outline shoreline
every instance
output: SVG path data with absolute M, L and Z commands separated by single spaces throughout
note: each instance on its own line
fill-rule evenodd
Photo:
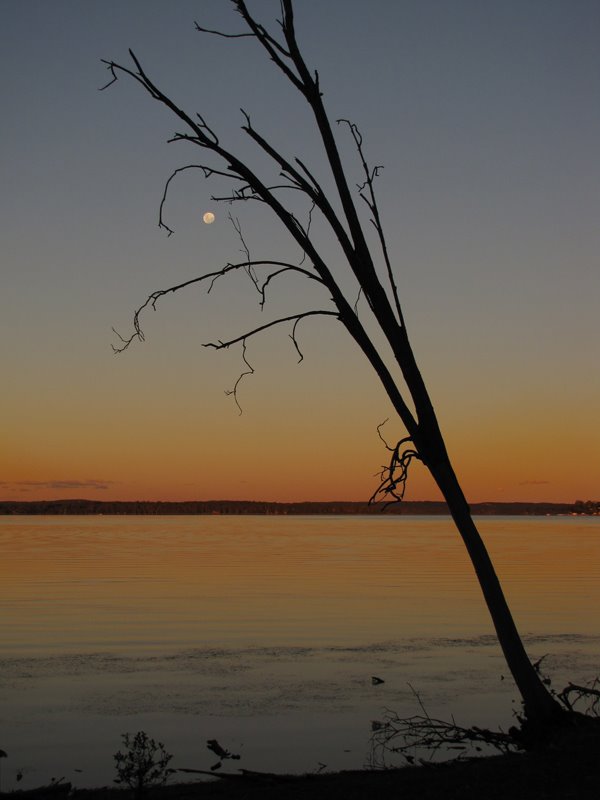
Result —
M 600 740 L 594 730 L 593 734 L 533 752 L 515 753 L 386 770 L 362 770 L 303 775 L 289 775 L 273 773 L 227 773 L 210 780 L 174 783 L 144 791 L 143 800 L 192 800 L 196 798 L 244 800 L 345 800 L 370 800 L 374 798 L 397 797 L 407 800 L 466 800 L 514 800 L 534 798 L 538 800 L 589 800 L 597 797 L 600 766 L 597 755 Z M 134 800 L 133 790 L 107 786 L 95 789 L 73 788 L 67 796 L 80 800 Z M 69 786 L 65 784 L 24 791 L 6 792 L 2 796 L 16 800 L 57 800 L 67 795 Z

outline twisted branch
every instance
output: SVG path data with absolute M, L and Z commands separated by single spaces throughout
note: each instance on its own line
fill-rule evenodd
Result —
M 404 437 L 393 447 L 388 444 L 381 432 L 381 428 L 386 424 L 387 419 L 377 426 L 377 432 L 380 439 L 391 454 L 389 463 L 383 466 L 379 474 L 380 484 L 369 500 L 369 504 L 380 502 L 384 503 L 382 510 L 385 511 L 389 506 L 402 501 L 404 497 L 410 466 L 414 459 L 422 460 L 417 450 L 408 445 L 414 441 L 410 436 Z

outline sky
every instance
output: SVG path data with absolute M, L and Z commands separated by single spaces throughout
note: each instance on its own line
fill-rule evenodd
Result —
M 212 202 L 223 186 L 192 169 L 173 182 L 164 210 L 173 237 L 156 225 L 165 181 L 176 168 L 200 159 L 192 146 L 166 141 L 183 126 L 133 82 L 122 79 L 105 91 L 97 91 L 110 79 L 101 58 L 126 63 L 131 47 L 157 84 L 191 113 L 201 112 L 224 144 L 270 176 L 270 166 L 241 132 L 243 107 L 256 127 L 287 155 L 301 157 L 328 187 L 330 178 L 307 107 L 254 41 L 201 35 L 193 24 L 239 33 L 243 25 L 227 0 L 103 0 L 3 1 L 0 39 L 2 115 L 0 161 L 0 366 L 1 372 L 0 499 L 253 499 L 277 501 L 369 499 L 387 454 L 376 429 L 386 418 L 385 437 L 393 442 L 404 434 L 374 373 L 335 319 L 315 318 L 297 329 L 304 360 L 300 364 L 287 328 L 277 327 L 249 341 L 247 356 L 255 371 L 238 386 L 242 415 L 228 394 L 244 367 L 239 347 L 217 352 L 201 344 L 237 336 L 271 319 L 319 307 L 327 300 L 300 279 L 274 281 L 264 311 L 245 275 L 221 281 L 209 295 L 200 287 L 166 297 L 142 320 L 146 340 L 115 356 L 113 328 L 128 336 L 133 313 L 149 294 L 240 259 L 241 243 L 227 215 L 236 214 L 252 257 L 300 261 L 300 253 L 267 209 Z M 434 403 L 456 471 L 469 501 L 568 501 L 598 498 L 600 471 L 599 299 L 600 295 L 600 5 L 594 0 L 371 0 L 297 0 L 296 29 L 306 60 L 319 74 L 330 119 L 349 118 L 359 126 L 370 163 L 384 166 L 377 183 L 378 198 L 411 341 Z M 353 303 L 356 291 L 333 244 L 316 220 L 313 233 Z M 435 500 L 440 495 L 423 469 L 414 468 L 406 498 Z M 348 133 L 336 130 L 352 184 L 362 179 Z M 262 23 L 270 27 L 280 12 L 276 0 L 248 0 Z M 216 214 L 212 225 L 201 222 L 206 211 Z

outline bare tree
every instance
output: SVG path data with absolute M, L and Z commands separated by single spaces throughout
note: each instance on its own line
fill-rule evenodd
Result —
M 120 337 L 117 353 L 144 337 L 139 315 L 165 295 L 204 281 L 210 290 L 217 280 L 235 271 L 245 271 L 264 305 L 266 288 L 275 279 L 292 273 L 320 285 L 329 297 L 325 308 L 313 308 L 269 321 L 228 340 L 206 344 L 218 350 L 240 343 L 249 372 L 252 368 L 246 358 L 246 341 L 273 326 L 286 325 L 301 358 L 296 335 L 298 323 L 318 315 L 334 317 L 342 324 L 375 371 L 408 435 L 389 448 L 390 456 L 374 498 L 398 502 L 403 496 L 409 469 L 414 460 L 421 461 L 430 472 L 443 495 L 470 556 L 510 671 L 522 696 L 526 718 L 531 727 L 547 725 L 564 713 L 544 686 L 528 658 L 487 551 L 477 529 L 447 451 L 434 408 L 411 347 L 375 192 L 375 182 L 381 168 L 368 164 L 360 131 L 350 120 L 338 120 L 353 139 L 363 177 L 357 196 L 377 235 L 379 255 L 376 259 L 366 240 L 365 231 L 324 104 L 318 73 L 308 68 L 297 41 L 292 0 L 281 0 L 281 17 L 273 33 L 250 12 L 244 0 L 230 0 L 244 23 L 243 33 L 230 33 L 207 29 L 196 23 L 197 31 L 226 38 L 251 37 L 300 94 L 314 118 L 334 188 L 327 194 L 309 165 L 276 149 L 245 114 L 242 130 L 278 171 L 277 183 L 273 183 L 234 153 L 227 150 L 201 113 L 190 114 L 178 106 L 152 80 L 132 51 L 129 67 L 113 61 L 104 61 L 112 77 L 105 89 L 123 74 L 136 81 L 150 96 L 168 109 L 185 126 L 169 140 L 188 143 L 209 157 L 207 162 L 182 166 L 168 179 L 160 208 L 159 225 L 171 234 L 163 215 L 165 201 L 172 179 L 182 171 L 198 168 L 206 178 L 218 177 L 231 183 L 231 194 L 213 199 L 232 203 L 255 201 L 268 206 L 304 254 L 300 264 L 252 258 L 238 227 L 246 258 L 180 284 L 152 292 L 135 313 L 131 337 Z M 368 308 L 369 330 L 358 315 L 357 303 L 347 298 L 311 233 L 311 221 L 317 214 L 332 234 Z M 302 222 L 290 197 L 290 190 L 306 200 L 309 221 Z M 373 324 L 389 344 L 389 357 L 373 341 Z

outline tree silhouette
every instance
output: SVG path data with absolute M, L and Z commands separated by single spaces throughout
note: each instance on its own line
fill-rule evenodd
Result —
M 381 167 L 368 164 L 359 128 L 349 120 L 337 120 L 352 138 L 364 178 L 358 189 L 358 199 L 377 235 L 379 255 L 377 259 L 367 243 L 361 216 L 347 177 L 330 120 L 325 110 L 318 72 L 307 67 L 296 38 L 292 0 L 281 0 L 281 18 L 275 34 L 265 27 L 250 12 L 244 0 L 230 0 L 244 22 L 244 33 L 229 33 L 207 29 L 196 23 L 197 31 L 229 39 L 252 37 L 300 94 L 314 118 L 333 183 L 328 195 L 310 166 L 277 150 L 244 113 L 243 130 L 278 173 L 276 184 L 271 182 L 236 154 L 226 149 L 201 113 L 190 114 L 174 103 L 151 79 L 131 50 L 131 66 L 105 61 L 112 78 L 103 89 L 113 84 L 120 75 L 127 75 L 175 115 L 184 126 L 184 132 L 176 132 L 169 141 L 189 143 L 210 157 L 208 162 L 181 166 L 168 179 L 160 206 L 159 225 L 171 234 L 162 212 L 172 180 L 183 171 L 197 169 L 208 179 L 216 176 L 230 182 L 232 193 L 212 199 L 233 203 L 260 202 L 270 209 L 304 254 L 301 263 L 251 258 L 238 222 L 233 218 L 246 258 L 174 286 L 152 292 L 135 313 L 130 337 L 121 337 L 115 352 L 123 351 L 135 340 L 145 339 L 139 316 L 149 307 L 155 308 L 160 297 L 204 281 L 210 290 L 216 281 L 239 270 L 247 273 L 263 307 L 269 284 L 284 275 L 294 274 L 320 286 L 326 296 L 325 308 L 313 308 L 269 321 L 228 340 L 205 344 L 220 351 L 239 343 L 246 367 L 233 390 L 235 400 L 240 379 L 253 370 L 246 356 L 247 340 L 274 326 L 287 325 L 301 360 L 302 356 L 296 336 L 299 323 L 315 316 L 331 316 L 342 324 L 375 371 L 408 435 L 392 446 L 388 445 L 390 456 L 373 499 L 393 502 L 402 500 L 411 463 L 418 459 L 430 472 L 444 497 L 471 559 L 504 654 L 523 700 L 525 717 L 531 726 L 546 725 L 563 712 L 544 686 L 527 655 L 487 551 L 477 529 L 447 451 L 434 408 L 411 347 L 375 192 L 375 183 Z M 346 296 L 311 232 L 311 223 L 317 214 L 337 241 L 345 266 L 355 278 L 359 293 L 368 306 L 369 330 L 358 315 L 358 304 Z M 389 346 L 389 358 L 373 339 L 374 324 Z M 306 202 L 307 221 L 303 223 L 297 210 L 298 195 Z M 404 385 L 393 374 L 399 368 Z

